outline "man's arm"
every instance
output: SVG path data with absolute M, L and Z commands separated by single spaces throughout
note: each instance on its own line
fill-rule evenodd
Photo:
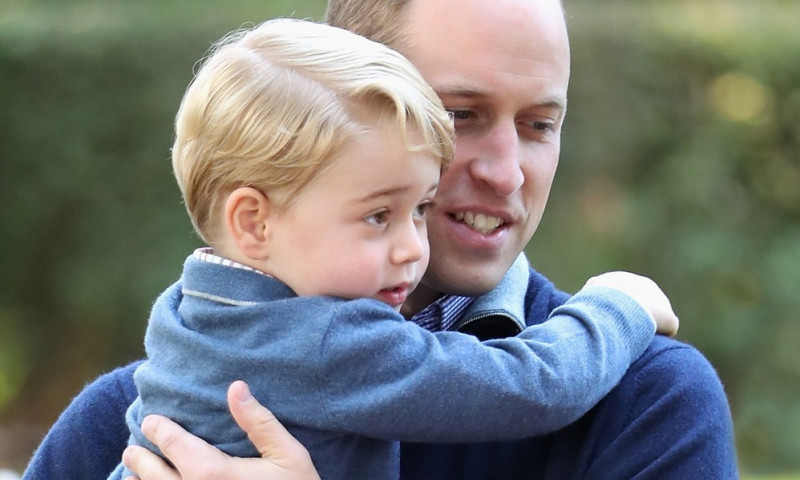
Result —
M 36 451 L 23 475 L 25 479 L 45 480 L 55 478 L 62 480 L 83 480 L 93 478 L 106 478 L 119 462 L 123 450 L 127 444 L 129 432 L 125 422 L 125 412 L 137 393 L 133 378 L 133 373 L 139 362 L 115 370 L 98 378 L 75 397 L 50 430 Z
M 252 397 L 246 384 L 242 382 L 234 382 L 228 390 L 228 403 L 232 414 L 238 425 L 243 429 L 261 454 L 263 458 L 236 458 L 230 457 L 198 438 L 191 435 L 175 423 L 162 416 L 151 416 L 146 418 L 142 426 L 144 434 L 159 447 L 175 466 L 175 470 L 159 457 L 143 447 L 131 446 L 124 453 L 123 461 L 128 468 L 137 473 L 142 480 L 218 479 L 320 480 L 308 452 L 277 420 L 271 412 L 262 406 Z

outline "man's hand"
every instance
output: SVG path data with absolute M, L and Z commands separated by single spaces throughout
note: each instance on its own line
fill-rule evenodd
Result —
M 679 326 L 679 320 L 674 312 L 667 296 L 655 282 L 649 278 L 627 272 L 618 271 L 605 273 L 591 278 L 586 282 L 586 286 L 596 285 L 610 287 L 621 291 L 636 300 L 654 318 L 657 328 L 657 332 L 663 335 L 673 336 L 677 333 Z
M 190 434 L 166 417 L 155 415 L 146 417 L 142 425 L 142 430 L 146 437 L 159 447 L 166 457 L 175 465 L 175 470 L 159 457 L 143 447 L 133 446 L 127 448 L 122 456 L 125 466 L 136 473 L 143 480 L 189 480 L 224 479 L 316 480 L 320 478 L 314 467 L 308 452 L 279 422 L 270 411 L 265 408 L 250 394 L 248 386 L 242 381 L 232 383 L 228 391 L 228 404 L 235 421 L 246 433 L 263 458 L 240 458 L 230 457 L 201 439 Z

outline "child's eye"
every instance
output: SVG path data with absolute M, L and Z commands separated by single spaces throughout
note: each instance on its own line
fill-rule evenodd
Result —
M 374 226 L 382 226 L 388 222 L 389 212 L 385 210 L 373 213 L 365 217 L 364 220 L 368 223 Z

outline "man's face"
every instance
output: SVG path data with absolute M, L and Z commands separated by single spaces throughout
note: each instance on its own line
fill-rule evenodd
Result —
M 560 149 L 560 133 L 565 113 L 569 70 L 569 49 L 563 14 L 558 0 L 414 0 L 407 13 L 405 32 L 408 36 L 404 53 L 439 94 L 446 108 L 453 113 L 456 129 L 456 159 L 441 179 L 434 207 L 427 216 L 432 258 L 416 300 L 422 305 L 440 293 L 481 294 L 495 287 L 535 232 L 544 210 L 557 165 Z

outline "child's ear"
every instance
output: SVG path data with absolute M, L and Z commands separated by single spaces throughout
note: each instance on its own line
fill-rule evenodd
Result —
M 270 202 L 266 195 L 253 187 L 242 187 L 235 190 L 228 196 L 225 206 L 225 226 L 236 248 L 247 257 L 257 261 L 267 258 L 269 233 L 268 228 L 268 221 L 270 210 Z

